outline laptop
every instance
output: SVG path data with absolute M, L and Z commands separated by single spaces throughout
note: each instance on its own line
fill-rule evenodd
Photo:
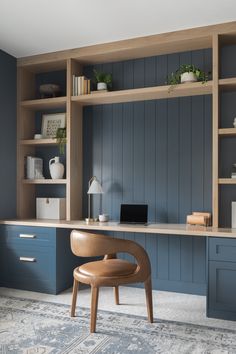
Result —
M 123 224 L 141 224 L 145 225 L 147 224 L 148 216 L 148 205 L 146 204 L 121 204 L 120 213 L 120 223 Z

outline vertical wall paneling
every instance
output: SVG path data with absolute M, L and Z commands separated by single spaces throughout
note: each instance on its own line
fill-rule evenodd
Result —
M 149 207 L 149 222 L 157 222 L 184 223 L 188 214 L 195 210 L 202 210 L 211 211 L 211 165 L 211 96 L 198 97 L 189 97 L 97 106 L 84 109 L 84 129 L 85 135 L 84 148 L 88 155 L 84 172 L 84 179 L 88 179 L 88 174 L 95 175 L 101 180 L 105 192 L 102 198 L 102 211 L 109 214 L 114 221 L 119 219 L 120 203 L 147 203 Z M 176 236 L 121 233 L 113 236 L 127 239 L 134 240 L 145 247 L 151 259 L 154 288 L 203 294 L 205 290 L 205 256 L 205 246 L 204 239 L 198 238 Z M 165 84 L 168 74 L 177 69 L 180 64 L 192 63 L 208 71 L 211 60 L 211 50 L 201 50 L 195 52 L 191 52 L 140 59 L 110 64 L 106 64 L 96 67 L 113 74 L 113 89 L 125 89 Z M 93 196 L 93 209 L 96 216 L 99 210 L 99 196 Z M 121 255 L 132 261 L 133 257 Z

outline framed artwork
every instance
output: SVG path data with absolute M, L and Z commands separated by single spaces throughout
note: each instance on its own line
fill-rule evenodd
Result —
M 44 114 L 42 117 L 42 122 L 41 133 L 43 138 L 54 138 L 56 137 L 57 129 L 60 128 L 65 128 L 66 124 L 66 113 L 56 113 L 54 114 Z

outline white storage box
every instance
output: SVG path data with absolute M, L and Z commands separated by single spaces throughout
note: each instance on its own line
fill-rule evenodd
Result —
M 231 221 L 231 226 L 232 228 L 236 228 L 236 202 L 233 201 L 232 204 L 232 206 L 231 210 L 232 208 Z
M 36 198 L 36 218 L 39 219 L 58 219 L 56 220 L 65 219 L 66 217 L 66 199 L 64 198 Z

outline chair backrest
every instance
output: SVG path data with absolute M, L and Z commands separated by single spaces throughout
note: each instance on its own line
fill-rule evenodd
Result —
M 102 256 L 112 254 L 121 253 L 128 253 L 134 256 L 137 262 L 139 267 L 146 273 L 151 274 L 151 268 L 149 258 L 145 250 L 137 243 L 133 241 L 114 238 L 105 235 L 89 233 L 76 230 L 72 230 L 70 238 L 71 242 L 71 247 L 72 251 L 76 256 L 85 257 L 89 257 Z

